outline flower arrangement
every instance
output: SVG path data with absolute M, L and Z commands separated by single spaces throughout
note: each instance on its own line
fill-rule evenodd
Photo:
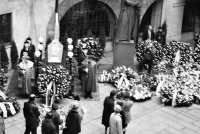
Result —
M 38 88 L 39 92 L 43 97 L 46 96 L 47 87 L 50 82 L 53 81 L 55 82 L 56 88 L 56 99 L 60 98 L 61 99 L 67 94 L 70 88 L 70 84 L 71 76 L 69 74 L 68 70 L 66 70 L 63 66 L 59 65 L 49 65 L 47 66 L 43 66 L 40 68 L 39 75 L 37 83 L 38 84 Z M 53 94 L 53 90 L 51 88 L 50 92 L 51 96 Z
M 13 116 L 14 115 L 20 111 L 20 106 L 16 98 L 14 97 L 9 97 L 4 94 L 4 92 L 0 91 L 0 101 L 1 105 L 4 105 L 4 107 L 1 107 L 0 110 L 0 116 L 4 117 L 5 118 L 9 116 Z
M 144 100 L 151 98 L 152 94 L 151 93 L 148 89 L 148 87 L 142 84 L 140 84 L 136 86 L 134 91 L 133 89 L 132 91 L 133 97 L 135 100 L 141 100 L 139 101 Z
M 5 76 L 4 71 L 3 69 L 0 69 L 0 90 L 3 91 L 4 91 L 4 87 L 5 83 L 7 83 L 8 78 Z
M 103 70 L 103 72 L 99 75 L 98 80 L 99 83 L 111 82 L 111 74 L 109 73 L 105 70 Z
M 97 62 L 98 61 L 100 60 L 103 54 L 104 48 L 105 46 L 101 44 L 93 38 L 91 37 L 87 38 L 79 39 L 77 44 L 76 49 L 77 49 L 84 46 L 86 43 L 86 47 L 90 50 L 89 53 L 89 54 L 94 56 L 93 59 L 93 60 Z M 78 59 L 78 57 L 75 58 Z M 77 55 L 76 53 L 75 55 Z
M 148 45 L 149 46 L 151 43 L 154 47 L 153 46 L 153 51 L 156 51 L 152 53 L 156 53 L 154 55 L 154 64 L 157 64 L 160 60 L 161 62 L 162 56 L 162 48 L 161 44 L 156 41 L 148 40 L 144 40 L 146 41 L 143 41 L 139 43 L 138 44 L 136 51 L 136 56 L 138 61 L 141 62 L 144 57 L 144 53 Z
M 78 76 L 78 64 L 77 60 L 73 57 L 72 57 L 71 61 L 72 69 L 71 67 L 72 71 L 73 72 L 71 72 L 73 76 Z M 67 55 L 66 60 L 66 69 L 70 71 L 70 59 Z
M 182 42 L 173 40 L 174 41 L 172 41 L 165 45 L 164 50 L 163 48 L 163 53 L 164 59 L 165 59 L 171 63 L 173 63 L 174 62 L 175 54 L 179 49 L 180 51 L 180 53 L 181 57 L 180 62 L 183 63 L 189 62 L 192 57 L 192 50 L 189 43 Z

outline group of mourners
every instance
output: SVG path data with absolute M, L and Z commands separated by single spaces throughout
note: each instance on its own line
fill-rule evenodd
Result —
M 59 134 L 60 125 L 63 130 L 62 134 L 79 134 L 77 133 L 81 132 L 81 120 L 82 122 L 84 112 L 79 103 L 80 99 L 79 96 L 76 96 L 72 103 L 69 106 L 69 110 L 67 113 L 66 117 L 61 117 L 60 115 L 57 111 L 59 108 L 57 104 L 55 102 L 52 106 L 52 107 L 51 111 L 47 112 L 45 117 L 41 122 L 41 130 L 42 134 Z M 37 134 L 37 129 L 39 125 L 40 121 L 40 112 L 38 107 L 35 102 L 35 95 L 33 94 L 31 94 L 28 101 L 24 103 L 23 114 L 25 118 L 26 124 L 25 133 L 23 134 L 28 134 L 32 133 L 33 134 Z
M 105 127 L 105 134 L 124 134 L 126 133 L 126 129 L 128 125 L 132 119 L 131 116 L 131 111 L 130 113 L 131 108 L 133 105 L 133 101 L 130 100 L 130 93 L 128 92 L 127 91 L 124 95 L 124 99 L 118 100 L 116 98 L 117 92 L 118 91 L 114 90 L 112 92 L 111 90 L 110 96 L 106 97 L 104 101 L 104 108 L 102 118 L 102 123 Z

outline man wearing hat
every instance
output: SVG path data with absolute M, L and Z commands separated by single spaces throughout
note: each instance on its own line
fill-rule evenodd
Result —
M 123 134 L 122 122 L 122 118 L 121 117 L 120 112 L 122 109 L 120 105 L 116 104 L 114 108 L 114 113 L 111 114 L 110 119 L 109 126 L 110 130 L 109 131 L 110 133 L 108 134 Z
M 63 130 L 63 134 L 77 134 L 81 132 L 81 121 L 78 111 L 79 103 L 76 101 L 75 100 L 72 104 L 72 109 L 70 110 L 66 119 L 66 125 L 65 123 L 66 129 Z
M 36 104 L 35 103 L 35 95 L 33 94 L 32 93 L 29 97 L 29 101 L 24 103 L 23 113 L 26 121 L 26 126 L 25 133 L 23 134 L 30 134 L 31 131 L 32 133 L 33 134 L 37 134 L 37 128 L 39 124 L 39 119 L 40 113 Z
M 162 27 L 159 26 L 158 28 L 158 32 L 156 34 L 156 41 L 159 42 L 162 46 L 163 44 L 163 36 Z
M 51 112 L 53 116 L 52 121 L 53 119 L 54 126 L 55 124 L 57 134 L 59 134 L 59 124 L 60 126 L 63 122 L 63 121 L 60 117 L 60 116 L 57 112 L 56 110 L 58 110 L 58 106 L 55 102 L 52 106 L 52 108 Z

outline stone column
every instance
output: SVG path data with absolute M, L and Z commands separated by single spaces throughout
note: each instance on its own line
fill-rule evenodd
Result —
M 181 40 L 181 36 L 182 26 L 183 16 L 184 10 L 185 0 L 164 0 L 163 5 L 162 21 L 162 24 L 166 19 L 167 25 L 167 32 L 166 41 L 168 42 L 174 39 L 175 40 Z

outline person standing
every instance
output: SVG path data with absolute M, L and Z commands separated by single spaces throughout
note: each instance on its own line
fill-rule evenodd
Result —
M 59 132 L 57 133 L 56 127 L 53 122 L 53 116 L 52 112 L 48 112 L 47 114 L 46 112 L 46 117 L 45 118 L 42 122 L 42 124 L 41 128 L 42 134 L 59 134 Z
M 29 101 L 24 103 L 23 114 L 25 118 L 26 122 L 26 126 L 25 133 L 23 134 L 30 134 L 31 131 L 32 133 L 33 134 L 37 134 L 37 128 L 39 124 L 39 119 L 40 113 L 37 106 L 34 101 L 35 101 L 35 95 L 33 94 L 32 93 L 29 97 Z
M 154 40 L 155 39 L 155 35 L 151 25 L 149 25 L 143 34 L 143 40 L 148 40 L 146 39 Z
M 133 101 L 130 100 L 130 93 L 128 92 L 126 92 L 124 96 L 123 107 L 123 111 L 125 115 L 125 123 L 127 128 L 128 124 L 129 122 L 130 124 L 131 119 L 132 121 L 131 112 L 130 111 L 133 105 Z
M 107 131 L 107 129 L 109 126 L 110 115 L 114 112 L 114 103 L 116 95 L 116 91 L 114 90 L 112 90 L 110 94 L 110 96 L 106 97 L 104 101 L 104 106 L 102 118 L 102 123 L 105 127 L 105 134 Z
M 109 122 L 109 134 L 123 134 L 122 121 L 121 114 L 120 116 L 120 112 L 122 109 L 120 108 L 122 107 L 116 104 L 114 108 L 114 113 L 111 114 Z
M 52 106 L 52 108 L 51 112 L 53 116 L 52 120 L 53 120 L 54 125 L 56 128 L 56 130 L 57 134 L 59 134 L 59 124 L 60 126 L 63 122 L 63 121 L 60 117 L 60 116 L 57 112 L 56 110 L 58 110 L 58 105 L 54 103 Z
M 30 37 L 29 37 L 25 40 L 28 42 L 29 46 L 29 51 L 31 55 L 30 58 L 31 56 L 31 61 L 35 62 L 34 61 L 34 57 L 35 51 L 35 45 L 31 43 L 33 42 L 32 41 Z M 32 60 L 32 58 L 33 58 L 33 59 Z
M 66 125 L 65 123 L 66 128 L 64 129 L 62 134 L 77 134 L 81 132 L 81 122 L 80 117 L 78 111 L 79 103 L 76 101 L 74 101 L 72 105 L 72 108 L 69 112 L 66 119 Z
M 162 46 L 163 44 L 163 40 L 164 36 L 162 31 L 162 27 L 158 27 L 158 32 L 156 34 L 156 41 L 160 43 Z
M 117 105 L 121 106 L 122 110 L 121 109 L 120 114 L 122 121 L 123 134 L 125 134 L 126 129 L 127 125 L 125 121 L 125 114 L 123 110 L 123 102 L 124 101 L 120 100 L 118 102 L 117 100 Z

